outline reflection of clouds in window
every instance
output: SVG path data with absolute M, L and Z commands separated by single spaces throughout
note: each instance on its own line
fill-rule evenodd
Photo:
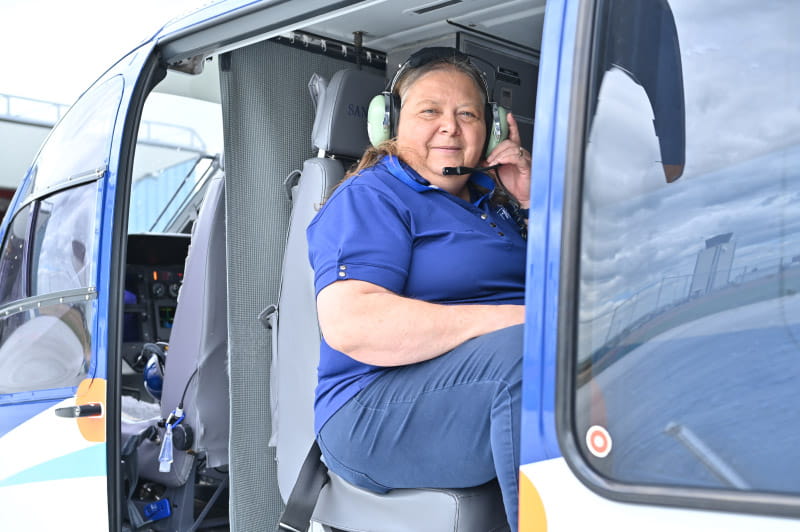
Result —
M 37 230 L 37 236 L 39 240 L 36 244 L 39 250 L 38 255 L 34 257 L 35 273 L 34 295 L 42 294 L 88 286 L 92 286 L 93 260 L 93 247 L 95 228 L 95 202 L 97 185 L 94 183 L 59 193 L 43 201 L 39 213 L 40 224 Z
M 639 196 L 664 183 L 663 171 L 657 164 L 660 159 L 659 149 L 653 126 L 653 112 L 644 90 L 623 72 L 615 67 L 605 74 L 601 87 L 586 154 L 586 163 L 593 171 L 592 178 L 585 181 L 585 193 L 590 204 L 598 203 L 604 205 L 616 203 L 633 195 Z
M 708 238 L 731 232 L 735 249 L 729 281 L 741 282 L 758 275 L 773 274 L 800 254 L 800 186 L 796 169 L 800 167 L 800 102 L 797 95 L 800 76 L 790 65 L 800 64 L 800 49 L 793 43 L 794 21 L 800 19 L 800 3 L 742 3 L 738 9 L 723 9 L 694 2 L 671 2 L 677 21 L 683 60 L 687 127 L 686 171 L 678 183 L 665 184 L 658 161 L 660 157 L 652 121 L 653 113 L 643 89 L 616 68 L 605 73 L 587 147 L 584 185 L 579 318 L 590 333 L 581 335 L 579 350 L 584 357 L 606 339 L 615 311 L 633 320 L 658 306 L 676 301 L 687 294 L 697 259 Z
M 740 164 L 718 172 L 659 187 L 652 193 L 603 205 L 599 203 L 585 212 L 583 232 L 585 236 L 582 252 L 581 321 L 593 322 L 598 336 L 593 343 L 605 337 L 602 324 L 610 320 L 613 309 L 649 287 L 660 286 L 664 299 L 663 286 L 680 291 L 689 287 L 678 278 L 692 275 L 697 255 L 703 249 L 705 240 L 717 234 L 732 232 L 737 245 L 731 272 L 731 281 L 746 280 L 754 268 L 763 276 L 777 271 L 781 263 L 787 263 L 800 253 L 800 202 L 796 201 L 797 193 L 786 189 L 798 180 L 782 179 L 788 169 L 800 168 L 800 148 L 795 147 Z M 587 165 L 587 180 L 593 176 Z M 587 195 L 586 201 L 591 202 L 593 198 Z
M 0 393 L 13 393 L 22 391 L 46 389 L 77 385 L 86 372 L 86 359 L 83 345 L 70 326 L 56 316 L 40 315 L 23 324 L 7 337 L 0 348 Z

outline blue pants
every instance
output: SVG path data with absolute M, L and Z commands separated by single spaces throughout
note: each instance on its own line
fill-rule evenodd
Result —
M 441 356 L 421 363 L 389 369 L 336 412 L 321 429 L 318 440 L 328 467 L 345 480 L 362 488 L 381 493 L 396 488 L 462 488 L 480 485 L 498 477 L 511 530 L 517 531 L 518 489 L 523 326 L 517 325 L 472 339 Z

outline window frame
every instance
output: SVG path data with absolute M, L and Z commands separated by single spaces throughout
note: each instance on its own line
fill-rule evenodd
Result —
M 578 305 L 584 165 L 588 136 L 590 84 L 595 73 L 594 63 L 598 37 L 597 29 L 601 7 L 604 2 L 614 0 L 585 0 L 579 8 L 573 68 L 573 81 L 570 94 L 562 218 L 561 255 L 557 316 L 555 418 L 559 445 L 565 460 L 573 473 L 587 487 L 602 497 L 621 502 L 788 517 L 800 517 L 800 491 L 795 495 L 719 488 L 715 489 L 688 486 L 642 484 L 622 482 L 602 475 L 593 469 L 580 449 L 583 437 L 576 429 L 575 411 L 577 355 Z

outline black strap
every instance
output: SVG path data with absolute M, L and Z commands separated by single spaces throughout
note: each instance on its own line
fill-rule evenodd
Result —
M 327 468 L 321 459 L 321 451 L 315 439 L 304 461 L 277 527 L 278 532 L 306 532 L 310 525 L 310 520 L 321 490 L 328 480 Z

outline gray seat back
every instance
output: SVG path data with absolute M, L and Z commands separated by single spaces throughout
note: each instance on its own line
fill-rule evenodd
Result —
M 208 467 L 219 467 L 228 463 L 229 408 L 229 385 L 227 367 L 227 300 L 224 179 L 221 175 L 210 180 L 205 198 L 194 226 L 192 239 L 184 270 L 184 280 L 180 292 L 167 354 L 160 413 L 166 418 L 183 400 L 184 420 L 194 431 L 193 453 L 205 455 Z
M 229 403 L 229 390 L 227 366 L 227 314 L 224 193 L 224 177 L 221 173 L 209 181 L 205 198 L 194 225 L 190 248 L 185 262 L 184 277 L 173 322 L 165 367 L 159 418 L 166 419 L 183 399 L 184 423 L 190 427 L 194 436 L 194 442 L 189 452 L 174 449 L 172 466 L 169 472 L 160 472 L 158 459 L 161 441 L 144 440 L 138 449 L 138 476 L 173 488 L 183 486 L 190 478 L 196 455 L 205 455 L 207 467 L 219 467 L 228 463 Z M 152 411 L 153 418 L 139 419 L 123 416 L 121 430 L 123 443 L 159 421 L 158 415 Z M 164 429 L 159 430 L 163 437 Z
M 276 445 L 276 453 L 279 488 L 284 501 L 288 498 L 306 454 L 315 436 L 313 430 L 313 406 L 319 358 L 320 333 L 318 328 L 312 269 L 309 264 L 306 228 L 331 190 L 343 177 L 346 169 L 341 161 L 329 157 L 336 156 L 354 159 L 359 158 L 369 143 L 366 126 L 366 112 L 370 99 L 382 90 L 384 81 L 382 76 L 365 71 L 343 70 L 334 74 L 328 84 L 318 83 L 319 98 L 312 136 L 313 144 L 321 156 L 306 160 L 291 194 L 293 203 L 287 236 L 276 321 L 273 317 L 274 346 L 272 375 L 273 427 L 272 443 Z

